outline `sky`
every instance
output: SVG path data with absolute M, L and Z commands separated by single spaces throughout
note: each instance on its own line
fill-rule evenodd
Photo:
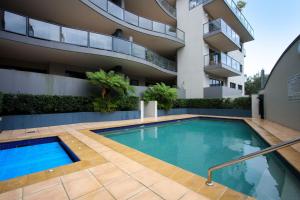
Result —
M 247 4 L 243 11 L 246 18 L 253 28 L 255 40 L 250 42 L 245 43 L 246 54 L 245 63 L 245 73 L 247 76 L 251 76 L 257 73 L 262 69 L 264 69 L 266 74 L 270 72 L 281 55 L 288 46 L 300 33 L 300 0 L 246 0 Z

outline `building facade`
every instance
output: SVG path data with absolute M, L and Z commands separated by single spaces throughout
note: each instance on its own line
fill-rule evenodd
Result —
M 129 77 L 132 85 L 137 87 L 137 96 L 150 85 L 161 82 L 177 87 L 181 98 L 207 98 L 236 97 L 244 95 L 244 84 L 245 80 L 243 63 L 245 54 L 243 44 L 254 39 L 253 34 L 253 29 L 232 0 L 141 0 L 137 1 L 133 0 L 53 0 L 49 1 L 31 0 L 2 0 L 0 4 L 1 8 L 0 15 L 1 19 L 0 42 L 0 91 L 7 93 L 55 94 L 64 95 L 88 95 L 84 88 L 88 87 L 85 78 L 85 72 L 89 71 L 106 70 L 113 70 Z

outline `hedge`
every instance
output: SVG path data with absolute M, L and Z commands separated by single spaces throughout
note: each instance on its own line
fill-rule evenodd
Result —
M 175 109 L 176 108 L 205 108 L 224 109 L 242 109 L 251 110 L 251 98 L 249 97 L 241 97 L 239 98 L 231 99 L 227 98 L 211 99 L 177 99 L 174 104 Z
M 0 93 L 0 111 L 2 106 L 2 111 L 0 115 L 7 115 L 30 114 L 58 113 L 77 112 L 93 112 L 94 110 L 93 104 L 94 98 L 90 97 L 61 96 L 38 95 L 16 94 L 4 94 Z M 174 104 L 174 108 L 214 108 L 220 109 L 224 108 L 231 109 L 242 109 L 251 110 L 251 97 L 240 97 L 242 98 L 230 99 L 177 99 Z M 136 110 L 138 109 L 139 97 L 126 97 L 118 99 L 117 108 L 118 111 Z
M 90 97 L 63 96 L 38 95 L 18 94 L 4 94 L 3 97 L 2 113 L 0 113 L 2 115 L 7 115 L 30 114 L 58 113 L 79 112 L 93 112 L 94 110 L 93 104 L 94 98 Z M 127 97 L 119 99 L 118 106 L 118 110 L 133 110 L 137 109 L 138 105 L 139 97 Z

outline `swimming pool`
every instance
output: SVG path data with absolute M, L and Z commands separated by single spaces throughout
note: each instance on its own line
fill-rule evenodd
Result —
M 44 138 L 25 140 L 12 142 L 0 143 L 0 181 L 4 181 L 13 178 L 37 172 L 49 169 L 79 161 L 78 157 L 57 137 L 47 137 L 49 138 Z
M 175 122 L 164 123 L 148 126 L 117 130 L 112 129 L 109 133 L 102 130 L 95 130 L 96 133 L 102 134 L 106 137 L 153 156 L 204 177 L 207 177 L 207 171 L 209 167 L 213 166 L 267 147 L 268 145 L 246 124 L 242 121 L 234 120 L 220 120 L 197 118 L 198 119 L 183 120 Z M 214 172 L 214 180 L 236 190 L 259 199 L 297 199 L 300 195 L 300 188 L 299 175 L 294 172 L 277 154 L 268 154 L 232 166 L 221 169 Z

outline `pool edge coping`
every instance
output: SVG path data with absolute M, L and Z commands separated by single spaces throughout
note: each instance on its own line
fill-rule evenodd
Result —
M 0 181 L 0 194 L 40 182 L 72 173 L 89 168 L 93 167 L 97 165 L 106 163 L 108 161 L 95 151 L 84 143 L 72 135 L 66 132 L 59 133 L 52 133 L 45 135 L 37 135 L 18 138 L 3 140 L 0 142 L 9 142 L 26 140 L 43 138 L 52 137 L 58 137 L 64 144 L 68 148 L 79 158 L 79 161 L 70 164 L 59 166 L 54 168 L 50 168 L 54 170 L 49 172 L 49 169 L 10 179 L 4 181 Z M 79 144 L 81 146 L 76 146 Z

